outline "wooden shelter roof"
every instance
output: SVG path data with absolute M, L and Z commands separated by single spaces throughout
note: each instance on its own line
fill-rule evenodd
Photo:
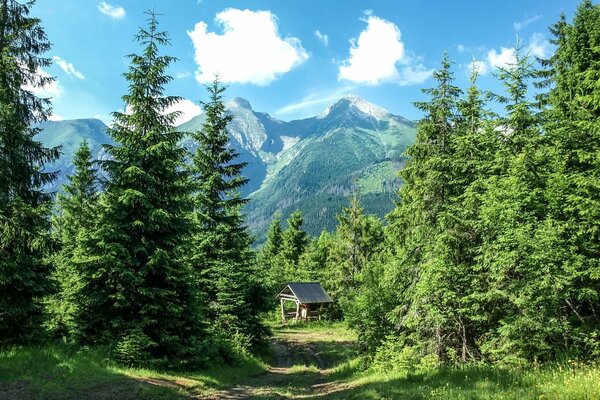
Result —
M 333 301 L 318 282 L 290 282 L 279 292 L 278 297 L 285 295 L 292 295 L 302 304 L 308 304 L 331 303 Z

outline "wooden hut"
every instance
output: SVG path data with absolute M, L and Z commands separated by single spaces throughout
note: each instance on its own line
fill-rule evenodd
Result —
M 319 309 L 325 304 L 334 302 L 318 282 L 289 282 L 279 293 L 277 296 L 280 300 L 282 321 L 286 322 L 288 317 L 292 317 L 296 321 L 300 320 L 304 321 L 320 319 Z M 290 310 L 286 310 L 286 303 L 295 303 L 295 309 Z

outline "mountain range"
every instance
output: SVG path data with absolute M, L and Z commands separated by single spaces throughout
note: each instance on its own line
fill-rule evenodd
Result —
M 317 234 L 324 229 L 333 230 L 336 224 L 335 216 L 354 192 L 360 196 L 366 212 L 383 216 L 393 208 L 397 191 L 401 183 L 398 174 L 405 161 L 404 150 L 414 142 L 416 132 L 414 123 L 402 117 L 394 115 L 384 109 L 357 96 L 348 94 L 317 116 L 286 122 L 272 117 L 266 113 L 254 111 L 247 100 L 238 97 L 227 103 L 227 110 L 234 116 L 228 127 L 231 145 L 239 154 L 239 160 L 248 163 L 243 174 L 250 179 L 242 194 L 251 198 L 245 210 L 249 227 L 261 239 L 275 213 L 279 212 L 285 220 L 295 209 L 301 210 L 305 219 L 305 229 L 311 234 Z M 47 146 L 62 146 L 62 157 L 48 169 L 60 169 L 62 175 L 50 190 L 57 190 L 73 171 L 72 158 L 81 140 L 87 139 L 97 160 L 107 157 L 101 145 L 113 142 L 106 132 L 106 124 L 96 119 L 77 120 L 49 121 L 39 125 L 43 129 L 38 138 Z M 205 118 L 202 114 L 177 127 L 182 131 L 192 131 L 200 129 Z M 191 151 L 195 151 L 195 143 L 187 137 L 183 144 Z

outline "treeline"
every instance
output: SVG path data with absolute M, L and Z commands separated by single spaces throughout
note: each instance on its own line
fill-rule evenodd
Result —
M 53 80 L 38 72 L 52 62 L 43 56 L 51 47 L 38 19 L 29 17 L 32 2 L 0 0 L 0 294 L 0 345 L 26 344 L 59 338 L 73 343 L 106 347 L 117 359 L 130 364 L 169 366 L 200 366 L 211 360 L 231 361 L 261 341 L 268 332 L 259 319 L 269 302 L 256 267 L 251 238 L 245 227 L 240 209 L 247 202 L 238 192 L 247 180 L 240 174 L 245 164 L 236 162 L 237 154 L 229 147 L 226 127 L 232 116 L 226 114 L 222 98 L 224 89 L 217 79 L 207 87 L 209 99 L 203 104 L 206 120 L 200 131 L 188 133 L 199 148 L 191 155 L 181 145 L 183 135 L 173 127 L 177 114 L 166 111 L 181 98 L 165 95 L 165 86 L 173 79 L 165 73 L 175 59 L 161 52 L 170 42 L 167 34 L 159 30 L 155 14 L 148 12 L 148 25 L 134 37 L 142 51 L 129 55 L 130 67 L 124 74 L 129 90 L 122 98 L 127 112 L 115 112 L 108 133 L 117 145 L 106 145 L 107 159 L 93 163 L 87 142 L 82 144 L 74 159 L 75 171 L 55 201 L 42 189 L 56 177 L 56 173 L 44 172 L 44 165 L 57 159 L 60 148 L 47 149 L 34 138 L 40 129 L 33 127 L 51 114 L 50 100 L 37 98 L 28 88 L 44 86 Z
M 283 235 L 275 222 L 261 256 L 271 258 L 277 242 L 283 247 L 274 257 L 274 277 L 320 279 L 336 299 L 342 313 L 358 331 L 362 349 L 382 368 L 477 361 L 511 364 L 569 359 L 598 359 L 600 349 L 600 6 L 586 0 L 580 4 L 571 23 L 563 16 L 550 29 L 555 50 L 550 59 L 534 60 L 517 47 L 514 63 L 496 73 L 505 90 L 501 96 L 482 91 L 477 85 L 476 70 L 466 91 L 454 85 L 452 62 L 445 55 L 434 77 L 436 85 L 423 91 L 429 98 L 415 105 L 425 114 L 419 122 L 416 143 L 407 150 L 409 161 L 400 174 L 404 182 L 396 208 L 388 216 L 386 225 L 362 214 L 356 201 L 339 216 L 339 228 L 333 236 L 326 233 L 306 245 L 304 255 L 290 260 L 284 235 L 291 236 L 294 219 Z M 504 109 L 498 114 L 491 110 L 494 103 Z

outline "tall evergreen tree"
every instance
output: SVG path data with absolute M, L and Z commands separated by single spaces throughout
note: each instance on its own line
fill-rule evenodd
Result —
M 549 157 L 554 161 L 545 196 L 549 200 L 548 212 L 560 236 L 555 248 L 562 249 L 561 267 L 568 277 L 561 302 L 564 309 L 564 317 L 569 321 L 570 331 L 563 342 L 572 356 L 586 356 L 594 352 L 594 336 L 600 326 L 600 316 L 595 305 L 600 298 L 600 205 L 600 158 L 600 93 L 598 83 L 600 79 L 600 5 L 587 1 L 581 2 L 571 24 L 567 23 L 564 14 L 551 29 L 556 50 L 552 57 L 542 61 L 545 67 L 545 86 L 551 89 L 546 93 L 545 128 L 552 151 Z
M 303 220 L 301 212 L 297 210 L 291 214 L 287 221 L 287 226 L 282 235 L 282 242 L 280 254 L 280 266 L 281 270 L 277 280 L 278 286 L 282 286 L 287 282 L 295 279 L 299 265 L 299 261 L 308 244 L 308 237 L 306 233 L 302 228 Z
M 63 337 L 75 331 L 76 327 L 73 322 L 74 308 L 77 303 L 74 297 L 79 290 L 81 281 L 77 267 L 78 258 L 85 254 L 85 244 L 94 227 L 97 215 L 98 199 L 98 189 L 96 173 L 93 163 L 92 156 L 88 143 L 84 140 L 75 154 L 73 160 L 75 171 L 69 178 L 68 183 L 64 185 L 57 199 L 58 213 L 53 221 L 54 233 L 59 244 L 60 248 L 54 258 L 56 268 L 55 277 L 60 287 L 58 293 L 50 298 L 50 312 L 53 316 L 52 326 Z
M 199 145 L 193 156 L 191 169 L 194 177 L 196 193 L 196 229 L 194 265 L 200 277 L 199 284 L 209 305 L 210 317 L 219 329 L 229 335 L 240 333 L 250 336 L 253 341 L 260 339 L 265 332 L 258 315 L 265 307 L 261 287 L 255 275 L 254 255 L 251 249 L 252 239 L 247 230 L 240 209 L 248 200 L 240 196 L 239 191 L 248 180 L 241 174 L 247 163 L 236 163 L 237 154 L 229 145 L 229 138 L 226 127 L 233 117 L 226 112 L 223 97 L 224 88 L 216 77 L 212 84 L 207 86 L 209 101 L 204 104 L 206 119 L 200 131 L 192 132 L 192 137 Z
M 272 293 L 279 289 L 277 286 L 279 283 L 277 278 L 279 265 L 281 260 L 279 256 L 281 251 L 282 243 L 282 238 L 281 215 L 277 213 L 272 222 L 267 233 L 267 238 L 265 243 L 261 248 L 257 255 L 257 261 L 262 269 L 267 280 L 266 285 L 268 291 Z
M 446 348 L 451 347 L 455 336 L 454 317 L 458 295 L 454 286 L 455 271 L 446 264 L 444 257 L 447 251 L 445 239 L 447 211 L 457 188 L 453 175 L 453 155 L 452 137 L 458 124 L 458 102 L 461 91 L 455 86 L 450 62 L 445 54 L 440 69 L 433 74 L 438 86 L 423 91 L 430 97 L 429 101 L 415 104 L 426 115 L 418 122 L 416 143 L 406 150 L 410 160 L 401 174 L 405 184 L 400 192 L 401 204 L 389 215 L 390 225 L 388 231 L 396 248 L 393 253 L 401 267 L 397 272 L 399 281 L 403 286 L 399 291 L 398 303 L 405 305 L 397 316 L 402 336 L 409 335 L 423 347 L 425 352 L 434 352 L 439 359 L 446 358 Z
M 329 253 L 328 261 L 331 267 L 329 271 L 328 282 L 332 296 L 339 298 L 355 293 L 362 281 L 362 273 L 368 261 L 378 250 L 383 240 L 383 227 L 380 221 L 375 217 L 365 215 L 358 195 L 353 195 L 348 207 L 342 207 L 341 213 L 337 216 L 338 224 L 331 249 Z
M 528 90 L 531 80 L 535 75 L 531 60 L 517 47 L 514 64 L 500 71 L 498 75 L 505 88 L 506 95 L 498 97 L 505 108 L 505 115 L 498 119 L 496 129 L 501 142 L 495 155 L 493 171 L 486 180 L 480 218 L 482 241 L 479 260 L 488 280 L 486 306 L 494 323 L 481 344 L 482 352 L 490 359 L 511 362 L 551 357 L 563 336 L 565 327 L 559 316 L 559 299 L 562 295 L 563 274 L 557 267 L 557 258 L 561 257 L 561 251 L 549 252 L 556 242 L 556 230 L 551 221 L 546 218 L 547 203 L 545 197 L 545 189 L 549 167 L 547 153 L 546 136 L 542 134 L 541 120 L 535 103 L 530 100 Z
M 173 128 L 177 113 L 164 113 L 180 98 L 164 95 L 165 85 L 173 79 L 165 73 L 175 58 L 160 54 L 160 47 L 169 44 L 168 35 L 158 30 L 158 22 L 154 12 L 148 12 L 148 28 L 141 28 L 135 38 L 143 47 L 143 53 L 130 55 L 131 64 L 124 76 L 129 83 L 129 92 L 122 98 L 130 113 L 114 112 L 114 122 L 108 132 L 118 144 L 104 146 L 111 158 L 101 164 L 108 175 L 101 201 L 97 225 L 88 244 L 88 257 L 77 265 L 83 275 L 84 284 L 78 295 L 77 321 L 81 340 L 94 343 L 111 343 L 124 361 L 135 363 L 175 360 L 183 362 L 200 361 L 200 340 L 202 317 L 198 311 L 197 297 L 192 272 L 184 259 L 189 253 L 189 240 L 192 233 L 190 214 L 193 208 L 190 180 L 182 164 L 187 152 L 179 145 L 182 135 Z
M 49 279 L 50 269 L 44 258 L 48 255 L 49 237 L 49 215 L 52 195 L 43 191 L 44 186 L 52 182 L 57 174 L 44 171 L 44 165 L 57 159 L 60 151 L 56 148 L 46 148 L 34 138 L 41 130 L 34 125 L 45 120 L 51 112 L 50 99 L 37 97 L 32 89 L 43 87 L 54 80 L 41 70 L 50 65 L 52 60 L 42 57 L 51 47 L 38 18 L 28 17 L 34 2 L 30 1 L 23 4 L 15 0 L 0 0 L 0 294 L 0 343 L 26 343 L 38 335 L 42 312 L 42 298 L 51 288 Z

